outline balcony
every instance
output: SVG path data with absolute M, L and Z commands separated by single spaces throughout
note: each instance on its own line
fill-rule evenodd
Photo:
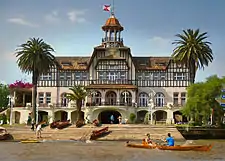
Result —
M 86 105 L 87 107 L 92 106 L 105 106 L 103 107 L 108 106 L 133 106 L 134 108 L 135 104 L 136 103 L 131 103 L 117 102 L 112 102 L 98 103 L 93 102 L 91 103 L 92 102 L 87 102 Z
M 90 80 L 90 85 L 95 84 L 114 84 L 112 85 L 117 84 L 133 85 L 137 84 L 135 82 L 135 80 L 121 79 L 110 80 L 108 79 L 100 79 L 96 80 Z

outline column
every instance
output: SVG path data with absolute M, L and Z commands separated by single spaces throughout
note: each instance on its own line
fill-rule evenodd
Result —
M 120 105 L 120 99 L 121 91 L 118 89 L 117 88 L 116 95 L 117 95 L 116 100 L 116 104 L 119 105 Z
M 170 110 L 165 111 L 167 112 L 167 115 L 166 124 L 174 124 L 173 112 L 174 111 Z
M 116 42 L 117 41 L 116 38 L 116 30 L 114 30 L 114 41 Z
M 131 91 L 132 97 L 132 104 L 136 103 L 136 91 L 134 90 Z
M 102 92 L 101 90 L 101 104 L 104 105 L 105 105 L 105 101 L 106 93 L 104 89 Z
M 68 111 L 67 114 L 67 120 L 70 120 L 71 123 L 71 111 Z

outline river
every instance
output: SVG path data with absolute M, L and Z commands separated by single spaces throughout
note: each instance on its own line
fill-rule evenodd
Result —
M 193 144 L 202 144 L 213 143 L 214 146 L 210 152 L 196 152 L 190 151 L 186 152 L 170 151 L 162 151 L 155 149 L 156 150 L 130 148 L 123 146 L 126 144 L 123 142 L 119 142 L 105 141 L 88 143 L 74 142 L 70 141 L 52 142 L 48 142 L 32 144 L 25 144 L 17 142 L 0 142 L 0 160 L 3 161 L 129 161 L 147 161 L 151 160 L 156 161 L 191 161 L 195 160 L 202 161 L 212 161 L 210 160 L 218 161 L 225 160 L 225 156 L 224 152 L 225 148 L 225 140 L 223 141 L 194 141 Z

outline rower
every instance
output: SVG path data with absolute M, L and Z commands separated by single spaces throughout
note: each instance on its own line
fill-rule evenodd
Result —
M 167 146 L 174 146 L 174 138 L 170 135 L 172 134 L 168 133 L 168 136 L 165 141 L 167 142 Z
M 147 138 L 142 140 L 144 141 L 142 143 L 146 144 L 151 145 L 155 145 L 155 144 L 151 139 L 151 137 L 149 133 L 146 134 Z M 145 142 L 146 143 L 144 143 L 144 142 Z

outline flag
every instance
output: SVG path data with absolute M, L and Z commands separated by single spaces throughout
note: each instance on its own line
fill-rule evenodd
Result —
M 104 11 L 108 11 L 108 13 L 111 9 L 111 6 L 109 5 L 103 5 L 103 9 Z

